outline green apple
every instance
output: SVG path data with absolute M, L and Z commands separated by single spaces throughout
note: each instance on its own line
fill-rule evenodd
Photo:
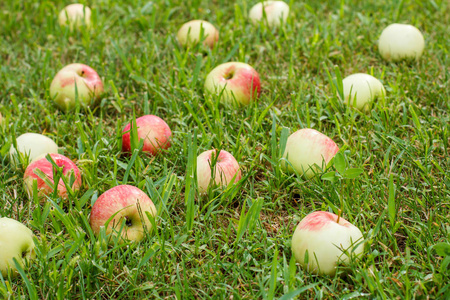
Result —
M 188 46 L 190 47 L 198 43 L 200 40 L 202 32 L 203 30 L 203 44 L 213 49 L 219 38 L 219 33 L 217 29 L 210 23 L 206 21 L 202 20 L 192 20 L 182 25 L 177 34 L 177 38 L 179 42 L 182 46 Z
M 249 14 L 249 18 L 254 24 L 258 24 L 263 18 L 265 18 L 269 27 L 275 27 L 279 26 L 283 23 L 285 23 L 288 17 L 289 13 L 289 6 L 283 1 L 262 1 L 264 2 L 259 2 L 250 9 Z
M 13 259 L 14 257 L 22 267 L 25 260 L 32 260 L 35 256 L 35 250 L 34 252 L 35 245 L 33 241 L 33 234 L 31 230 L 21 223 L 13 219 L 5 217 L 0 218 L 0 270 L 4 278 L 7 275 L 9 271 L 17 271 Z
M 343 84 L 343 92 L 346 104 L 353 106 L 362 111 L 368 111 L 371 106 L 372 102 L 378 99 L 385 97 L 386 91 L 382 83 L 376 78 L 368 74 L 360 73 L 355 73 L 344 78 L 342 82 Z
M 378 45 L 380 55 L 386 60 L 394 62 L 404 60 L 418 60 L 421 56 L 424 50 L 425 44 L 424 38 L 419 29 L 411 25 L 394 23 L 385 28 L 380 35 Z
M 79 28 L 83 26 L 90 27 L 91 23 L 91 12 L 90 8 L 82 4 L 70 4 L 63 9 L 59 14 L 58 19 L 60 26 L 68 26 L 72 29 Z
M 9 152 L 11 164 L 15 167 L 19 165 L 23 162 L 25 167 L 32 161 L 41 156 L 50 153 L 58 153 L 58 146 L 53 140 L 48 137 L 41 134 L 35 133 L 25 133 L 16 138 L 16 142 L 17 148 L 12 145 Z

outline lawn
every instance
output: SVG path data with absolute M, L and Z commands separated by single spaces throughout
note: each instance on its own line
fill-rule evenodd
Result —
M 290 17 L 281 28 L 270 28 L 263 23 L 253 25 L 247 18 L 248 10 L 259 1 L 157 0 L 153 1 L 95 0 L 86 2 L 92 9 L 93 28 L 72 31 L 58 24 L 58 13 L 67 3 L 60 1 L 3 0 L 0 4 L 0 111 L 4 119 L 0 129 L 0 215 L 19 220 L 35 233 L 36 257 L 16 276 L 0 277 L 0 297 L 6 299 L 359 299 L 450 299 L 450 184 L 449 49 L 450 4 L 447 0 L 359 1 L 290 1 Z M 341 206 L 344 218 L 360 228 L 365 238 L 365 255 L 331 276 L 310 274 L 296 262 L 291 250 L 291 240 L 296 225 L 310 212 L 321 210 L 337 213 Z M 7 154 L 16 137 L 27 132 L 43 133 L 59 144 L 59 152 L 75 161 L 82 172 L 82 188 L 65 202 L 54 196 L 41 203 L 38 198 L 29 199 L 23 185 L 24 167 L 14 168 Z M 157 209 L 156 230 L 148 232 L 143 241 L 107 244 L 94 235 L 88 223 L 92 205 L 103 192 L 119 184 L 138 186 L 152 199 Z M 313 128 L 332 138 L 339 147 L 347 169 L 363 169 L 360 176 L 350 179 L 339 177 L 333 183 L 319 174 L 309 179 L 285 172 L 280 166 L 287 136 L 300 128 Z M 74 62 L 87 64 L 98 72 L 105 86 L 105 93 L 97 107 L 63 112 L 56 107 L 50 95 L 49 86 L 59 69 Z M 245 62 L 254 67 L 261 76 L 262 92 L 258 100 L 245 107 L 222 105 L 217 96 L 205 95 L 204 80 L 213 67 L 228 61 Z M 152 113 L 165 120 L 172 130 L 171 147 L 154 157 L 137 152 L 131 157 L 122 154 L 122 130 L 132 119 Z M 196 192 L 196 155 L 213 148 L 226 150 L 233 154 L 241 166 L 243 177 L 239 183 L 224 190 L 211 190 L 203 197 Z M 385 62 L 378 52 L 377 41 L 382 29 L 394 22 L 412 24 L 421 30 L 425 38 L 425 52 L 417 62 Z M 385 101 L 376 102 L 366 114 L 343 104 L 338 95 L 341 79 L 353 73 L 369 73 L 382 81 L 387 93 Z M 200 45 L 185 49 L 178 44 L 176 33 L 182 24 L 193 19 L 206 19 L 220 30 L 219 43 L 211 50 Z M 331 161 L 329 172 L 336 169 Z

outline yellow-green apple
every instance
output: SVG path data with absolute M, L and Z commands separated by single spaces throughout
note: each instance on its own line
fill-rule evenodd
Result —
M 373 101 L 380 98 L 385 97 L 386 91 L 382 83 L 376 78 L 368 74 L 360 73 L 357 73 L 350 75 L 343 79 L 343 92 L 346 104 L 353 106 L 362 111 L 368 111 Z
M 13 258 L 17 260 L 18 264 L 23 267 L 25 260 L 32 260 L 35 256 L 35 245 L 33 241 L 33 232 L 23 224 L 11 218 L 4 217 L 0 219 L 0 270 L 3 277 L 6 277 L 10 271 L 11 275 L 15 275 L 16 267 L 14 263 Z
M 53 153 L 58 153 L 58 146 L 53 140 L 48 137 L 41 134 L 35 133 L 26 133 L 17 137 L 16 141 L 17 149 L 12 145 L 9 152 L 11 162 L 13 166 L 17 166 L 23 162 L 25 168 L 28 164 L 36 158 L 44 154 Z
M 137 129 L 138 140 L 144 139 L 143 147 L 142 151 L 150 155 L 154 155 L 163 149 L 167 149 L 171 146 L 170 141 L 171 135 L 171 131 L 168 125 L 164 120 L 157 116 L 153 115 L 146 115 L 136 119 L 136 123 Z M 122 151 L 129 154 L 132 150 L 131 142 L 131 137 L 132 123 L 128 123 L 125 127 L 123 131 L 122 142 Z
M 156 215 L 156 208 L 152 201 L 143 191 L 136 187 L 129 185 L 120 185 L 112 188 L 103 193 L 96 201 L 93 206 L 90 217 L 90 224 L 93 231 L 97 236 L 100 232 L 101 228 L 106 226 L 105 231 L 107 235 L 117 236 L 120 232 L 121 240 L 141 241 L 144 237 L 144 229 L 149 231 L 152 227 L 152 223 L 149 218 L 154 218 Z
M 404 60 L 418 60 L 422 55 L 425 45 L 424 39 L 422 33 L 415 27 L 411 25 L 394 23 L 386 27 L 382 32 L 379 38 L 378 44 L 379 52 L 383 59 L 394 62 Z
M 82 107 L 93 106 L 99 101 L 104 90 L 102 81 L 101 79 L 95 70 L 88 66 L 83 64 L 76 63 L 65 66 L 55 76 L 50 86 L 50 95 L 51 97 L 59 108 L 64 111 L 68 111 L 75 108 L 77 99 Z
M 222 149 L 217 156 L 217 150 L 209 150 L 200 154 L 197 158 L 197 171 L 198 189 L 199 193 L 205 193 L 210 185 L 221 187 L 238 182 L 241 178 L 241 171 L 238 163 L 232 154 Z
M 249 12 L 249 17 L 252 22 L 256 24 L 260 22 L 264 17 L 266 21 L 267 19 L 267 24 L 271 27 L 276 27 L 283 23 L 285 23 L 288 17 L 289 13 L 289 6 L 283 1 L 263 1 L 265 2 L 260 2 L 253 6 Z
M 54 169 L 53 164 L 45 157 L 37 159 L 30 163 L 26 169 L 24 175 L 24 187 L 29 197 L 32 198 L 33 194 L 33 185 L 36 180 L 37 183 L 38 198 L 42 199 L 54 192 L 55 185 L 54 178 Z M 51 153 L 50 156 L 57 166 L 62 169 L 62 175 L 65 178 L 68 185 L 72 184 L 70 187 L 72 191 L 76 191 L 80 189 L 82 182 L 80 171 L 74 162 L 65 156 L 60 154 Z M 66 200 L 68 196 L 67 188 L 62 178 L 60 178 L 56 187 L 58 196 Z M 43 180 L 39 175 L 38 169 L 46 176 L 46 180 Z M 47 179 L 50 182 L 46 182 Z M 51 185 L 47 184 L 51 182 Z
M 323 170 L 328 163 L 335 155 L 340 150 L 333 140 L 327 136 L 313 129 L 305 128 L 297 131 L 290 135 L 287 140 L 286 146 L 281 165 L 284 169 L 290 172 L 296 171 L 299 175 L 303 175 L 307 178 L 311 178 L 316 173 Z
M 229 62 L 220 65 L 215 68 L 207 75 L 205 83 L 205 90 L 206 92 L 220 97 L 220 101 L 227 103 L 247 105 L 258 98 L 261 92 L 261 85 L 259 75 L 256 70 L 246 63 L 236 62 Z
M 321 211 L 317 211 L 307 215 L 298 225 L 292 237 L 292 250 L 297 262 L 309 272 L 317 274 L 335 275 L 337 264 L 348 264 L 352 258 L 359 257 L 364 251 L 364 239 L 360 230 L 355 226 L 346 220 L 332 213 Z
M 215 44 L 219 38 L 219 33 L 217 29 L 210 23 L 206 21 L 202 20 L 192 20 L 182 25 L 177 34 L 177 38 L 179 42 L 182 46 L 186 46 L 190 47 L 198 43 L 202 39 L 204 45 L 213 48 Z
M 71 29 L 79 28 L 83 26 L 90 27 L 91 23 L 91 12 L 90 8 L 82 4 L 76 4 L 71 4 L 65 7 L 59 14 L 58 21 L 61 26 L 67 26 Z

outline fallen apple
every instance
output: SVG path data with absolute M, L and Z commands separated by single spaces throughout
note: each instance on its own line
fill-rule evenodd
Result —
M 206 21 L 202 20 L 192 20 L 182 25 L 177 34 L 177 38 L 180 44 L 183 46 L 191 47 L 195 45 L 203 38 L 203 44 L 213 49 L 219 38 L 219 33 L 217 29 L 210 23 Z
M 357 73 L 348 76 L 343 79 L 343 92 L 346 104 L 353 106 L 362 111 L 368 111 L 373 101 L 381 98 L 386 96 L 386 91 L 382 83 L 376 78 L 368 74 L 361 73 Z
M 168 125 L 164 120 L 157 116 L 153 115 L 146 115 L 136 119 L 136 123 L 137 129 L 138 140 L 144 139 L 142 151 L 150 155 L 155 155 L 163 149 L 167 149 L 171 146 L 170 141 L 171 135 L 171 131 Z M 131 141 L 131 137 L 130 132 L 132 123 L 128 123 L 125 127 L 123 131 L 122 142 L 122 151 L 129 154 L 132 150 Z
M 247 105 L 258 98 L 261 92 L 261 85 L 259 75 L 250 65 L 239 62 L 230 62 L 219 65 L 215 68 L 207 75 L 205 83 L 205 92 L 218 96 L 222 102 L 226 103 Z
M 33 241 L 33 232 L 23 224 L 11 218 L 4 217 L 0 219 L 0 270 L 3 277 L 6 277 L 10 271 L 12 276 L 16 275 L 16 267 L 14 263 L 13 258 L 17 260 L 18 264 L 23 267 L 26 260 L 32 260 L 35 256 L 35 245 Z
M 292 237 L 292 251 L 298 263 L 309 272 L 315 274 L 319 274 L 334 275 L 338 264 L 347 265 L 351 259 L 359 256 L 363 253 L 364 249 L 363 235 L 359 229 L 341 217 L 339 218 L 335 214 L 323 211 L 317 211 L 307 215 L 298 225 Z
M 241 171 L 238 163 L 232 154 L 224 150 L 221 150 L 217 157 L 217 150 L 209 150 L 200 154 L 197 158 L 197 172 L 198 190 L 201 194 L 206 192 L 209 186 L 213 185 L 219 187 L 228 186 L 229 184 L 238 182 L 241 178 Z
M 103 92 L 104 92 L 102 80 L 94 69 L 84 64 L 75 63 L 66 66 L 56 74 L 50 86 L 50 95 L 53 100 L 60 109 L 67 112 L 75 107 L 77 100 L 82 107 L 90 107 L 96 105 L 100 99 Z
M 339 149 L 335 142 L 325 135 L 313 129 L 301 129 L 295 132 L 288 137 L 281 165 L 286 171 L 292 172 L 295 170 L 300 176 L 303 175 L 307 178 L 310 178 L 318 172 L 324 170 L 329 161 L 335 156 Z
M 61 26 L 69 26 L 70 29 L 80 28 L 84 26 L 88 28 L 91 26 L 91 12 L 90 8 L 82 4 L 70 4 L 63 9 L 59 14 L 58 21 Z
M 58 146 L 53 140 L 48 137 L 41 134 L 35 133 L 25 133 L 16 138 L 16 142 L 17 148 L 12 145 L 9 152 L 11 164 L 15 167 L 23 163 L 25 168 L 31 160 L 32 161 L 36 158 L 42 155 L 50 153 L 58 153 Z
M 424 39 L 422 33 L 415 27 L 411 25 L 394 23 L 385 28 L 380 35 L 378 43 L 379 52 L 383 59 L 395 62 L 403 60 L 418 60 L 422 55 L 425 45 Z
M 24 175 L 24 183 L 25 189 L 29 197 L 33 198 L 33 185 L 36 180 L 37 184 L 38 197 L 42 199 L 54 192 L 54 169 L 53 165 L 46 157 L 42 157 L 31 162 L 26 169 Z M 75 163 L 63 155 L 51 153 L 50 156 L 58 167 L 62 168 L 62 176 L 66 179 L 66 183 L 70 185 L 72 175 L 73 184 L 70 186 L 73 191 L 79 190 L 82 184 L 81 173 Z M 58 196 L 66 200 L 68 196 L 67 188 L 62 178 L 60 178 L 56 187 Z M 35 170 L 40 170 L 49 182 L 48 183 L 39 176 L 39 172 Z M 47 184 L 51 182 L 51 185 Z
M 260 2 L 253 6 L 249 12 L 249 18 L 254 24 L 258 24 L 263 18 L 266 20 L 269 27 L 276 27 L 281 25 L 285 23 L 288 17 L 289 13 L 289 6 L 283 1 L 263 1 L 265 2 Z
M 152 224 L 149 217 L 155 217 L 157 212 L 155 206 L 151 200 L 143 191 L 136 187 L 129 185 L 120 185 L 112 188 L 102 194 L 93 205 L 90 217 L 90 224 L 94 233 L 99 236 L 101 228 L 107 226 L 105 230 L 107 235 L 117 236 L 118 233 L 123 240 L 139 241 L 144 238 L 144 229 L 150 231 Z

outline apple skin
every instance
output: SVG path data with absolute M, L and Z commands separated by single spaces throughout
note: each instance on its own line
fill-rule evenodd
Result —
M 386 91 L 382 83 L 376 78 L 368 74 L 360 73 L 356 73 L 351 75 L 350 75 L 343 79 L 343 92 L 346 104 L 353 106 L 362 111 L 368 111 L 371 105 L 371 102 L 378 98 L 385 97 Z M 354 102 L 356 96 L 356 103 Z
M 213 170 L 214 182 L 215 185 L 220 187 L 227 186 L 231 183 L 237 183 L 241 178 L 241 171 L 238 163 L 232 154 L 222 149 L 220 152 Z M 211 167 L 212 155 L 216 155 L 216 150 L 209 150 L 200 154 L 197 158 L 197 170 L 198 190 L 200 194 L 206 193 L 207 190 L 211 182 Z
M 261 84 L 259 76 L 256 70 L 247 64 L 239 62 L 230 62 L 219 65 L 215 68 L 207 75 L 205 83 L 205 89 L 207 93 L 213 94 L 221 97 L 220 100 L 225 103 L 232 104 L 236 103 L 238 104 L 247 105 L 251 102 L 259 97 L 261 92 Z
M 303 175 L 307 178 L 313 177 L 316 172 L 320 171 L 322 167 L 323 162 L 325 167 L 339 150 L 339 149 L 335 142 L 325 135 L 313 129 L 305 128 L 306 129 L 301 129 L 295 132 L 288 137 L 285 150 L 283 157 L 290 162 L 288 163 L 283 159 L 281 167 L 290 172 L 294 171 L 292 167 L 297 171 L 299 175 Z
M 101 79 L 95 70 L 88 66 L 83 64 L 76 63 L 74 64 L 70 64 L 61 69 L 55 76 L 50 86 L 50 95 L 57 107 L 66 112 L 71 110 L 75 107 L 76 101 L 76 88 L 78 92 L 78 100 L 82 107 L 92 106 L 96 105 L 104 91 L 103 84 Z
M 146 115 L 136 119 L 137 131 L 139 140 L 145 138 L 142 151 L 150 155 L 155 155 L 163 149 L 167 149 L 171 146 L 170 139 L 172 134 L 170 128 L 166 122 L 158 116 L 152 115 Z M 131 123 L 130 123 L 125 126 L 123 131 L 122 142 L 122 151 L 126 153 L 131 153 L 131 139 L 130 135 Z
M 24 162 L 27 163 L 32 161 L 38 157 L 50 153 L 58 153 L 58 146 L 53 140 L 48 137 L 41 134 L 35 133 L 26 133 L 17 137 L 16 141 L 17 145 L 17 149 L 12 145 L 9 152 L 11 164 L 15 167 L 19 165 L 21 160 L 19 159 L 18 154 L 22 157 L 22 161 L 28 157 L 28 162 Z
M 202 20 L 192 20 L 182 25 L 177 34 L 177 39 L 182 46 L 188 47 L 192 47 L 200 41 L 201 29 L 203 27 L 203 35 L 204 39 L 203 44 L 209 48 L 213 48 L 218 41 L 219 37 L 219 33 L 217 29 L 210 23 L 206 21 Z
M 13 259 L 14 257 L 22 267 L 24 264 L 24 260 L 32 260 L 35 256 L 35 245 L 33 241 L 33 234 L 31 230 L 23 224 L 11 218 L 4 217 L 0 219 L 0 270 L 3 277 L 6 277 L 9 271 L 12 271 L 11 275 L 16 275 L 16 269 Z
M 394 23 L 386 27 L 382 32 L 379 38 L 378 44 L 379 52 L 383 59 L 395 62 L 403 60 L 418 60 L 424 51 L 425 43 L 422 33 L 415 27 L 411 25 Z
M 90 8 L 82 4 L 76 4 L 71 4 L 67 6 L 59 13 L 58 19 L 60 26 L 66 26 L 68 25 L 71 30 L 85 26 L 88 28 L 91 26 L 91 12 Z
M 155 206 L 151 200 L 143 191 L 136 187 L 129 185 L 119 185 L 108 190 L 101 195 L 93 205 L 90 217 L 90 224 L 94 233 L 98 236 L 101 229 L 115 213 L 115 215 L 110 221 L 106 230 L 107 235 L 111 234 L 116 235 L 120 229 L 123 221 L 130 222 L 130 224 L 125 224 L 121 233 L 122 240 L 139 241 L 144 238 L 144 227 L 150 230 L 152 225 L 146 214 L 146 212 L 155 217 L 157 212 Z
M 53 164 L 44 157 L 42 157 L 33 161 L 26 169 L 24 175 L 24 187 L 30 199 L 33 195 L 33 182 L 37 180 L 38 197 L 41 199 L 53 193 L 54 189 L 50 186 L 35 173 L 35 169 L 38 169 L 45 173 L 49 180 L 54 184 L 53 175 Z M 72 173 L 75 179 L 71 188 L 74 191 L 79 190 L 82 184 L 81 173 L 75 163 L 65 156 L 60 154 L 51 153 L 50 155 L 53 160 L 59 167 L 63 167 L 62 174 L 68 180 L 68 183 Z M 64 199 L 68 198 L 67 190 L 62 178 L 60 178 L 57 186 L 58 196 Z
M 265 2 L 260 2 L 253 6 L 249 12 L 249 17 L 251 21 L 255 24 L 257 24 L 265 17 L 267 21 L 268 27 L 277 27 L 286 22 L 289 14 L 289 6 L 283 1 L 263 1 Z M 264 14 L 262 13 L 264 9 Z
M 359 229 L 341 217 L 337 223 L 338 216 L 332 213 L 321 211 L 317 211 L 307 215 L 298 225 L 293 235 L 292 242 L 292 251 L 298 263 L 308 271 L 315 274 L 335 275 L 337 263 L 348 264 L 352 257 L 361 255 L 364 251 L 363 235 Z M 305 259 L 306 251 L 308 254 L 308 262 L 305 264 Z M 350 252 L 350 257 L 342 250 Z M 356 249 L 353 248 L 357 245 Z

